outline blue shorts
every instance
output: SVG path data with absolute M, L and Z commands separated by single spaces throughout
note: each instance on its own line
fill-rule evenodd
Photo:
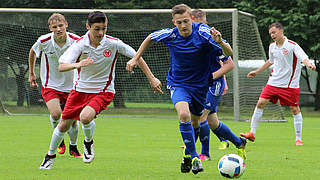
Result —
M 193 115 L 200 116 L 202 115 L 204 108 L 204 103 L 206 98 L 207 88 L 195 88 L 177 87 L 173 87 L 171 86 L 167 88 L 170 89 L 171 97 L 171 99 L 174 105 L 179 102 L 184 101 L 189 103 L 189 107 L 190 111 Z
M 205 102 L 204 108 L 210 110 L 211 112 L 209 113 L 213 113 L 217 112 L 217 106 L 221 98 L 221 96 L 224 90 L 225 86 L 224 79 L 221 80 L 213 82 L 212 86 L 210 86 L 208 91 L 206 99 L 206 104 Z

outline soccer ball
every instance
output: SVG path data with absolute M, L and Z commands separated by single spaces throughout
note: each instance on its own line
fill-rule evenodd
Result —
M 233 154 L 226 154 L 228 155 L 224 155 L 219 161 L 218 165 L 218 169 L 221 175 L 228 178 L 238 178 L 243 174 L 245 169 L 245 165 L 244 161 L 240 156 Z

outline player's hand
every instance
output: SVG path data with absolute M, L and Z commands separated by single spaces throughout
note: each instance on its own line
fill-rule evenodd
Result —
M 306 66 L 312 70 L 316 70 L 316 66 L 313 64 L 310 63 Z
M 28 79 L 30 86 L 34 88 L 38 87 L 38 85 L 36 81 L 36 75 L 34 74 L 29 74 L 29 79 Z
M 257 73 L 256 71 L 252 71 L 248 73 L 247 77 L 254 77 L 258 74 Z
M 162 84 L 161 86 L 161 81 L 158 79 L 154 77 L 155 78 L 153 78 L 150 80 L 150 84 L 154 91 L 155 94 L 157 91 L 162 94 L 163 94 L 163 92 L 161 88 Z
M 219 44 L 223 43 L 222 42 L 222 36 L 220 32 L 213 27 L 210 29 L 210 33 L 213 40 Z
M 223 96 L 228 93 L 228 86 L 225 86 L 224 91 L 223 90 L 222 96 Z
M 137 60 L 132 58 L 132 59 L 128 61 L 126 65 L 126 69 L 129 73 L 133 73 L 134 67 L 135 69 L 138 65 L 138 61 Z
M 87 66 L 93 63 L 93 60 L 88 57 L 88 58 L 81 60 L 78 64 L 77 62 L 78 66 L 77 69 L 83 67 Z

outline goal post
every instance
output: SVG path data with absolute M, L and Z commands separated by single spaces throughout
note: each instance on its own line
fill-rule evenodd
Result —
M 56 12 L 61 13 L 65 16 L 69 24 L 68 30 L 72 31 L 81 36 L 85 34 L 86 30 L 85 25 L 88 14 L 94 10 L 90 9 L 32 9 L 10 8 L 0 8 L 0 30 L 2 35 L 0 37 L 0 56 L 2 59 L 0 62 L 0 81 L 5 83 L 0 84 L 0 96 L 4 106 L 16 106 L 15 102 L 19 99 L 25 99 L 25 106 L 39 105 L 42 101 L 40 93 L 42 88 L 35 90 L 29 87 L 27 72 L 23 79 L 24 83 L 18 82 L 17 75 L 21 75 L 22 65 L 28 65 L 28 53 L 30 48 L 40 35 L 49 33 L 47 20 L 51 14 Z M 229 42 L 233 49 L 233 60 L 235 65 L 234 70 L 226 75 L 229 88 L 228 94 L 222 97 L 219 107 L 219 109 L 233 111 L 233 119 L 237 121 L 242 120 L 248 120 L 252 114 L 260 93 L 267 81 L 270 70 L 260 74 L 255 79 L 250 79 L 246 77 L 247 73 L 255 68 L 267 59 L 261 41 L 254 15 L 234 9 L 203 9 L 207 14 L 208 25 L 216 27 L 222 34 L 223 38 Z M 171 9 L 134 9 L 120 10 L 111 9 L 107 10 L 99 10 L 106 13 L 109 21 L 107 34 L 119 38 L 136 49 L 138 49 L 142 41 L 153 31 L 165 28 L 173 28 L 171 13 Z M 116 72 L 115 87 L 117 92 L 114 100 L 126 103 L 171 103 L 169 91 L 165 91 L 165 95 L 154 94 L 147 80 L 142 71 L 137 69 L 133 75 L 126 72 L 125 67 L 126 63 L 129 59 L 120 55 L 116 67 Z M 144 58 L 155 76 L 160 79 L 163 85 L 163 91 L 166 86 L 166 78 L 170 64 L 168 48 L 161 44 L 156 43 L 145 52 Z M 283 115 L 280 105 L 275 105 L 269 104 L 264 113 L 265 120 L 283 120 Z M 40 62 L 37 58 L 36 69 L 37 78 L 39 76 Z M 38 84 L 41 84 L 38 78 Z

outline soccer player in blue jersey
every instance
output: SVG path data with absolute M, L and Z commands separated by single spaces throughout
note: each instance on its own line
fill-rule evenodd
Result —
M 205 109 L 200 119 L 200 127 L 194 127 L 196 141 L 198 134 L 202 145 L 202 151 L 199 155 L 202 161 L 210 159 L 209 150 L 209 145 L 210 129 L 215 133 L 222 143 L 228 142 L 226 139 L 230 140 L 238 149 L 238 154 L 245 159 L 245 151 L 246 139 L 241 137 L 236 136 L 227 126 L 218 120 L 217 111 L 217 106 L 224 92 L 226 83 L 225 74 L 233 69 L 233 62 L 231 57 L 221 56 L 208 56 L 213 61 L 210 65 L 212 75 L 209 79 L 209 89 L 205 105 Z M 198 22 L 207 23 L 206 18 L 205 12 L 199 9 L 192 10 L 192 16 L 193 22 Z M 218 42 L 219 44 L 224 43 L 222 46 L 230 47 L 226 41 L 221 38 Z M 225 65 L 222 69 L 222 62 Z
M 161 42 L 168 46 L 170 54 L 170 58 L 171 66 L 168 73 L 167 81 L 167 85 L 171 93 L 171 98 L 177 112 L 179 119 L 179 127 L 183 141 L 190 154 L 184 156 L 181 165 L 181 172 L 186 173 L 191 171 L 195 174 L 204 170 L 196 150 L 194 130 L 192 124 L 199 124 L 199 120 L 203 110 L 203 104 L 205 101 L 208 88 L 208 80 L 210 72 L 210 60 L 207 56 L 220 56 L 224 53 L 226 55 L 232 55 L 232 49 L 225 46 L 224 42 L 221 42 L 221 34 L 214 29 L 202 23 L 192 23 L 191 12 L 191 8 L 184 4 L 180 4 L 172 7 L 172 21 L 176 27 L 172 29 L 165 29 L 153 32 L 144 40 L 136 54 L 127 64 L 127 69 L 130 73 L 136 65 L 139 59 L 147 48 L 154 42 Z

